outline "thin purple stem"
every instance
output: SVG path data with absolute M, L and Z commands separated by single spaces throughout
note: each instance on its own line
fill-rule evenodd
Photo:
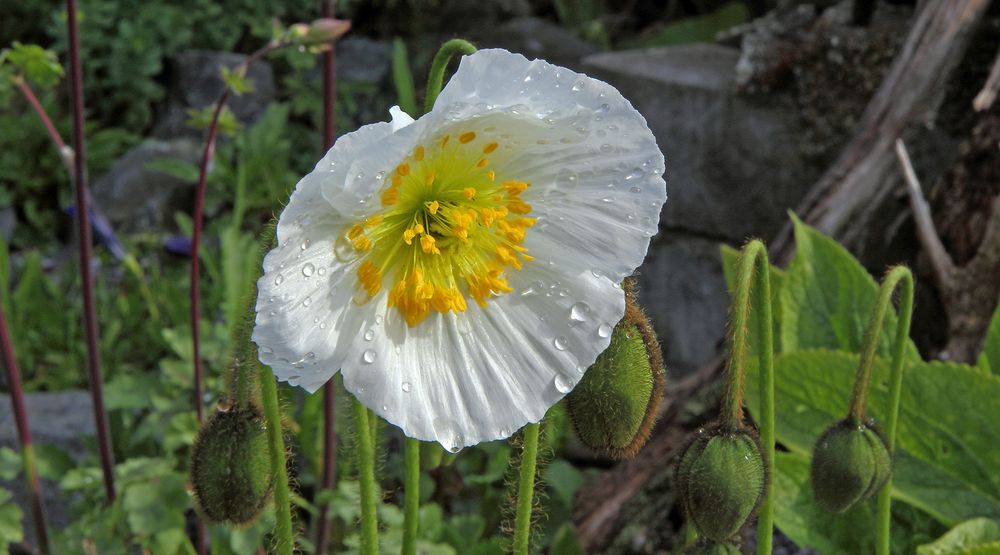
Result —
M 73 112 L 74 180 L 76 187 L 76 211 L 78 226 L 81 283 L 84 305 L 84 322 L 86 333 L 90 388 L 97 431 L 99 452 L 107 502 L 112 504 L 116 496 L 113 472 L 113 459 L 110 434 L 103 398 L 103 388 L 97 323 L 93 292 L 93 278 L 91 272 L 91 233 L 88 207 L 88 190 L 86 178 L 86 148 L 84 134 L 84 107 L 82 81 L 82 70 L 79 57 L 79 38 L 78 34 L 76 0 L 67 0 L 67 22 L 68 28 L 72 107 Z
M 333 380 L 328 380 L 323 388 L 324 401 L 323 410 L 323 445 L 321 487 L 319 491 L 332 489 L 335 485 L 336 475 L 337 440 L 335 430 L 335 412 L 336 392 Z M 332 41 L 322 58 L 323 94 L 323 152 L 332 147 L 335 137 L 335 97 L 336 93 L 335 54 L 336 41 Z M 327 504 L 322 504 L 317 521 L 317 529 L 316 554 L 325 555 L 329 550 L 330 537 L 329 516 L 329 508 Z M 334 18 L 333 0 L 321 0 L 322 18 Z
M 10 391 L 17 430 L 25 466 L 25 476 L 31 511 L 39 549 L 42 554 L 49 554 L 48 538 L 46 530 L 42 501 L 41 491 L 34 459 L 34 454 L 26 409 L 20 372 L 16 362 L 16 356 L 2 306 L 0 306 L 0 348 L 7 377 L 7 383 Z
M 66 168 L 71 177 L 74 171 L 72 161 L 71 151 L 68 151 L 64 141 L 45 110 L 42 106 L 31 88 L 23 78 L 21 79 L 16 79 L 16 83 L 24 98 L 28 101 L 46 130 L 60 158 L 66 167 Z

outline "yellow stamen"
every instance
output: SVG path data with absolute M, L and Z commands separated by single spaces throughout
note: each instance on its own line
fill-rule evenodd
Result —
M 407 176 L 410 172 L 410 168 L 408 164 L 404 163 L 397 167 L 396 171 L 399 176 Z
M 439 202 L 435 200 L 427 204 L 427 208 L 431 215 L 436 215 L 437 212 L 439 208 Z
M 463 196 L 469 200 L 472 200 L 475 196 L 476 191 L 474 188 L 470 187 L 466 187 L 463 191 Z
M 414 152 L 413 157 L 415 161 L 423 161 L 425 153 L 425 150 L 423 146 L 417 146 Z
M 478 163 L 477 161 L 476 167 L 481 168 L 485 168 L 488 164 L 488 159 L 484 158 L 481 158 Z
M 491 153 L 497 149 L 499 145 L 495 142 L 491 142 L 484 146 L 483 151 L 484 154 L 488 154 Z
M 469 131 L 460 135 L 459 140 L 462 144 L 466 144 L 474 140 L 477 135 L 473 132 Z

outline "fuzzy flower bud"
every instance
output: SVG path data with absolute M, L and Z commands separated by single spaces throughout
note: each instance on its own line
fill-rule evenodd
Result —
M 256 519 L 269 500 L 273 487 L 273 477 L 267 442 L 266 426 L 263 418 L 255 408 L 237 408 L 227 411 L 216 412 L 201 428 L 193 446 L 191 468 L 191 477 L 198 506 L 203 514 L 212 521 L 239 524 L 248 524 Z
M 305 36 L 305 42 L 311 44 L 322 44 L 329 43 L 336 40 L 348 32 L 351 27 L 351 21 L 329 18 L 322 18 L 314 21 L 308 26 L 308 32 Z
M 680 457 L 676 478 L 679 497 L 689 519 L 701 536 L 717 542 L 726 542 L 737 533 L 760 503 L 767 479 L 762 452 L 755 434 L 746 430 L 729 431 L 719 428 L 708 431 L 701 431 L 687 447 Z
M 644 445 L 655 422 L 664 386 L 664 370 L 659 344 L 647 318 L 635 301 L 632 282 L 628 280 L 625 285 L 626 293 L 626 310 L 624 319 L 614 328 L 609 346 L 597 359 L 567 398 L 567 411 L 579 439 L 592 450 L 618 458 L 631 458 Z
M 886 445 L 879 432 L 869 423 L 862 423 L 855 419 L 849 418 L 832 425 L 820 436 L 814 448 L 811 469 L 811 482 L 815 498 L 819 505 L 832 512 L 843 512 L 873 496 L 887 481 L 891 472 L 891 459 Z

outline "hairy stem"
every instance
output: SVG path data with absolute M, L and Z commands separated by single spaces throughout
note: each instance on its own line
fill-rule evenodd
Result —
M 517 555 L 527 555 L 529 551 L 534 488 L 537 460 L 540 423 L 531 423 L 524 426 L 523 437 L 523 448 L 520 469 L 518 492 L 514 530 L 513 552 Z
M 880 288 L 879 298 L 872 316 L 872 323 L 865 337 L 866 342 L 862 357 L 862 365 L 868 365 L 866 370 L 859 369 L 858 379 L 870 380 L 875 348 L 881 333 L 881 326 L 895 290 L 900 289 L 899 313 L 892 351 L 890 382 L 890 403 L 885 430 L 885 438 L 890 457 L 894 450 L 902 383 L 906 345 L 912 316 L 914 289 L 914 282 L 911 272 L 903 266 L 897 266 L 889 270 Z M 878 495 L 876 521 L 876 555 L 888 555 L 890 551 L 891 474 Z M 867 382 L 863 389 L 866 397 L 868 387 Z M 865 407 L 863 400 L 861 406 L 862 415 Z M 857 381 L 855 387 L 855 395 L 858 391 Z M 852 399 L 852 415 L 855 404 Z
M 20 372 L 16 362 L 16 357 L 2 305 L 0 308 L 0 352 L 6 372 L 7 385 L 10 391 L 12 406 L 22 454 L 22 462 L 28 496 L 39 552 L 44 555 L 48 555 L 49 551 L 48 538 L 45 523 L 40 485 L 38 478 L 35 456 L 28 421 Z
M 752 240 L 743 247 L 738 263 L 731 318 L 730 354 L 726 371 L 726 388 L 724 394 L 721 419 L 724 427 L 735 431 L 743 426 L 743 401 L 746 359 L 751 311 L 751 290 L 755 293 L 757 303 L 760 309 L 756 316 L 758 327 L 759 384 L 761 403 L 760 439 L 764 451 L 763 456 L 767 479 L 764 484 L 763 499 L 757 526 L 757 555 L 771 554 L 772 545 L 773 509 L 772 485 L 775 443 L 774 420 L 773 328 L 770 280 L 770 268 L 766 247 L 760 240 Z
M 369 413 L 366 407 L 355 398 L 353 402 L 355 426 L 355 439 L 357 443 L 357 456 L 361 498 L 361 554 L 366 555 L 375 555 L 378 551 L 378 539 L 375 491 L 374 452 L 372 442 L 372 436 L 369 423 Z
M 405 475 L 405 496 L 403 541 L 401 555 L 414 555 L 416 551 L 416 541 L 418 525 L 420 471 L 420 441 L 412 438 L 405 438 L 404 443 Z
M 425 112 L 430 112 L 443 86 L 444 73 L 447 66 L 452 57 L 457 54 L 470 55 L 477 51 L 476 47 L 469 42 L 461 39 L 451 39 L 443 44 L 433 59 L 429 74 L 424 108 Z
M 274 477 L 274 501 L 276 517 L 276 550 L 279 555 L 292 555 L 294 548 L 294 542 L 291 519 L 290 496 L 288 477 L 286 469 L 286 456 L 276 380 L 268 368 L 258 364 L 255 358 L 247 363 L 257 366 L 261 374 L 260 379 L 262 387 L 262 402 L 267 431 L 272 470 Z
M 88 374 L 98 441 L 98 445 L 107 504 L 113 503 L 116 496 L 113 472 L 114 463 L 109 426 L 103 398 L 103 387 L 97 322 L 93 291 L 93 279 L 91 271 L 91 233 L 88 206 L 89 197 L 86 174 L 86 148 L 84 132 L 84 109 L 82 75 L 77 19 L 76 0 L 67 0 L 67 21 L 69 41 L 69 57 L 73 121 L 73 161 L 79 248 L 79 257 L 88 361 Z

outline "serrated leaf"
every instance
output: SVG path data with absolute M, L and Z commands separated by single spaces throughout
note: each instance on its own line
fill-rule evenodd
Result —
M 893 495 L 949 525 L 980 515 L 1000 519 L 1000 452 L 995 440 L 1000 436 L 1000 378 L 965 365 L 916 361 L 908 364 L 904 374 L 893 481 Z M 858 360 L 858 355 L 836 351 L 815 350 L 781 354 L 775 361 L 776 430 L 777 440 L 793 452 L 808 456 L 816 439 L 826 427 L 845 416 Z M 884 425 L 888 400 L 889 362 L 877 358 L 873 371 L 869 415 Z M 752 363 L 748 369 L 747 403 L 754 417 L 758 417 L 759 392 L 757 386 L 758 368 Z
M 252 92 L 254 88 L 252 81 L 246 77 L 246 66 L 238 66 L 235 68 L 229 68 L 225 66 L 221 66 L 221 77 L 226 86 L 238 97 L 245 93 Z
M 983 350 L 979 358 L 977 366 L 985 371 L 1000 375 L 1000 306 L 998 306 L 995 311 L 990 324 L 985 341 Z
M 65 73 L 55 53 L 33 44 L 22 44 L 15 41 L 10 49 L 5 51 L 5 60 L 19 69 L 27 79 L 45 87 L 55 86 Z
M 780 292 L 780 351 L 785 353 L 806 349 L 823 348 L 859 352 L 870 315 L 878 295 L 878 284 L 853 256 L 835 241 L 803 223 L 793 215 L 795 232 L 796 252 L 785 273 Z M 895 311 L 890 311 L 885 318 L 877 352 L 881 356 L 889 356 L 897 320 Z M 908 357 L 916 359 L 919 355 L 912 341 L 908 341 Z
M 977 518 L 960 523 L 934 542 L 917 547 L 917 555 L 1000 555 L 1000 521 L 983 518 Z

